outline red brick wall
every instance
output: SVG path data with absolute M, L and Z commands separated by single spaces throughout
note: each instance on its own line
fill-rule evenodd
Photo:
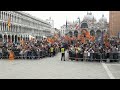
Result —
M 110 29 L 109 33 L 110 31 L 110 36 L 118 36 L 118 32 L 120 32 L 120 11 L 110 11 L 109 14 L 110 14 L 109 17 L 109 24 L 110 22 L 109 31 Z

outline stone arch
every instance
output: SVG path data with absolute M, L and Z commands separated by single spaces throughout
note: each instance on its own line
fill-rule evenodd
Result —
M 7 35 L 5 33 L 4 38 L 4 42 L 7 42 Z
M 11 37 L 12 36 L 8 35 L 8 42 L 11 42 Z
M 28 42 L 29 40 L 29 34 L 28 36 Z
M 3 23 L 3 31 L 5 31 L 5 23 Z
M 3 34 L 0 34 L 0 38 L 3 38 L 2 35 Z
M 97 30 L 96 33 L 97 37 L 100 37 L 102 33 L 101 30 Z
M 23 38 L 22 34 L 20 37 L 21 41 Z
M 19 35 L 17 38 L 18 42 L 20 42 L 21 37 Z
M 74 36 L 73 35 L 72 31 L 69 31 L 69 32 L 70 37 Z
M 78 31 L 76 29 L 74 32 L 74 36 L 78 37 L 76 36 L 78 36 Z
M 81 28 L 88 28 L 88 24 L 85 22 L 81 24 Z
M 17 38 L 18 38 L 16 34 L 15 36 L 15 43 L 17 43 Z
M 25 41 L 27 41 L 27 34 L 25 37 Z
M 87 31 L 87 29 L 83 29 L 82 28 L 81 33 L 85 38 L 85 34 Z
M 4 41 L 3 40 L 2 34 L 0 34 L 0 42 Z
M 93 30 L 91 30 L 90 33 L 91 36 L 95 36 L 95 31 Z
M 14 35 L 12 35 L 12 42 L 14 42 Z

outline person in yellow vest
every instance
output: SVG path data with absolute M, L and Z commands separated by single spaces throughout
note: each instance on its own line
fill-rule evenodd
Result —
M 53 46 L 51 46 L 50 51 L 50 57 L 54 56 L 53 55 L 53 53 L 54 49 Z
M 61 62 L 64 57 L 64 62 L 65 60 L 65 48 L 63 46 L 61 49 Z
M 14 60 L 14 52 L 11 50 L 10 49 L 9 56 L 9 60 Z

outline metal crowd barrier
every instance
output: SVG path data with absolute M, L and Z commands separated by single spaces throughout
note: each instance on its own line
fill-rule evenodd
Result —
M 49 51 L 43 51 L 45 50 L 37 52 L 28 51 L 26 54 L 20 55 L 20 52 L 14 52 L 15 57 L 13 58 L 16 59 L 41 59 L 46 57 L 50 57 L 50 53 L 47 52 Z M 1 55 L 0 59 L 9 59 L 9 54 L 3 53 L 2 52 L 2 57 Z M 56 48 L 55 55 L 59 53 L 60 52 L 58 48 L 57 50 Z
M 106 60 L 113 61 L 120 61 L 120 53 L 101 53 L 103 54 L 99 53 L 91 53 L 89 54 L 93 56 L 86 57 L 82 56 L 84 55 L 79 53 L 76 55 L 75 53 L 69 52 L 68 59 L 73 60 L 81 60 L 85 61 L 83 60 L 90 61 L 108 61 Z M 107 55 L 108 54 L 110 55 Z

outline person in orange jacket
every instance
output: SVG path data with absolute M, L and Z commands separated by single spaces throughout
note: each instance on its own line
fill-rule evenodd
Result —
M 14 52 L 11 50 L 10 49 L 9 56 L 9 60 L 14 60 Z

